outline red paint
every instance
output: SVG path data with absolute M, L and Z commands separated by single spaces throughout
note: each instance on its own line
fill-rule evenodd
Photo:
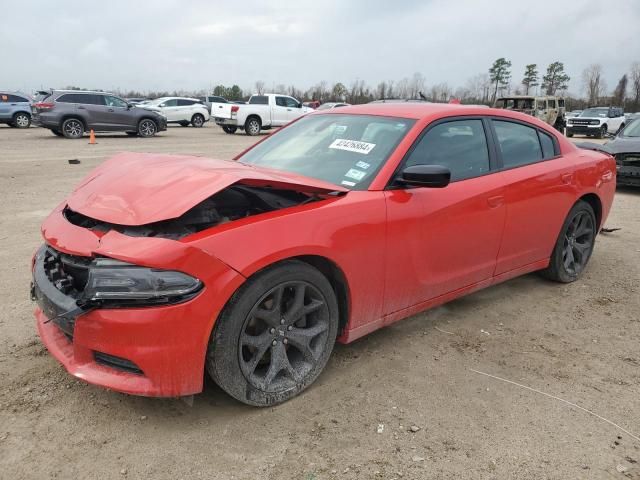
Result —
M 207 343 L 218 315 L 236 289 L 254 273 L 278 261 L 297 256 L 319 256 L 331 262 L 343 273 L 348 285 L 349 320 L 338 341 L 346 343 L 390 323 L 487 286 L 545 267 L 565 216 L 573 204 L 585 194 L 596 194 L 602 205 L 602 223 L 609 213 L 615 188 L 615 163 L 611 157 L 593 151 L 579 150 L 565 138 L 532 117 L 508 111 L 452 105 L 377 104 L 312 113 L 326 115 L 347 113 L 394 116 L 418 120 L 366 191 L 355 191 L 304 205 L 229 222 L 176 241 L 156 238 L 132 237 L 113 232 L 99 235 L 68 223 L 61 213 L 65 205 L 85 215 L 113 223 L 136 225 L 176 217 L 214 193 L 236 182 L 292 188 L 312 192 L 344 191 L 341 187 L 291 174 L 234 163 L 182 156 L 122 154 L 100 165 L 45 221 L 41 230 L 46 241 L 56 249 L 80 256 L 102 255 L 142 265 L 182 271 L 200 279 L 206 288 L 192 300 L 179 305 L 131 309 L 95 310 L 78 318 L 72 344 L 39 311 L 35 312 L 42 341 L 70 373 L 89 382 L 128 393 L 156 396 L 186 395 L 201 392 Z M 537 126 L 557 138 L 562 155 L 554 159 L 451 184 L 443 189 L 384 190 L 409 147 L 428 124 L 443 117 L 468 115 L 514 118 Z M 118 372 L 95 363 L 91 354 L 95 350 L 129 359 L 142 368 L 144 376 Z

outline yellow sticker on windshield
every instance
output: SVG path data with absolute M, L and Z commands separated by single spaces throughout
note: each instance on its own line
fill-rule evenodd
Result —
M 353 140 L 341 139 L 335 139 L 329 147 L 329 148 L 334 149 L 338 149 L 353 152 L 364 154 L 368 154 L 377 145 L 375 144 Z

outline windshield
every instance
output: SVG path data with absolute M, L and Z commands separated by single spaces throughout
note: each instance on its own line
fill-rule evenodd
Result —
M 640 119 L 635 119 L 621 132 L 621 136 L 626 137 L 640 137 Z
M 595 117 L 606 118 L 608 114 L 608 109 L 604 108 L 605 109 L 593 108 L 591 109 L 587 109 L 582 112 L 579 116 L 582 117 Z
M 329 115 L 311 115 L 303 118 L 257 145 L 238 160 L 243 163 L 275 169 L 302 175 L 325 181 L 354 190 L 365 190 L 390 155 L 415 122 L 414 120 L 366 115 L 331 114 Z

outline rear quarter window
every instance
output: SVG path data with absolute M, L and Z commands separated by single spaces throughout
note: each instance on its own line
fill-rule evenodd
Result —
M 503 162 L 504 168 L 510 168 L 522 166 L 537 162 L 543 159 L 543 155 L 541 146 L 537 131 L 534 127 L 530 127 L 523 124 L 508 121 L 492 120 L 496 134 Z
M 259 95 L 255 95 L 250 98 L 249 103 L 250 104 L 264 105 L 268 105 L 269 101 L 268 97 L 267 96 Z

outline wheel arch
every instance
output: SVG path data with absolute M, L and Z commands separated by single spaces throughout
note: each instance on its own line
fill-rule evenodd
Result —
M 246 125 L 248 121 L 252 119 L 253 118 L 257 119 L 259 122 L 261 127 L 262 127 L 263 123 L 262 119 L 259 114 L 253 113 L 246 117 L 244 124 Z
M 87 130 L 90 128 L 88 125 L 87 121 L 81 115 L 73 113 L 69 113 L 62 116 L 59 122 L 59 128 L 62 129 L 62 126 L 65 121 L 69 119 L 76 119 L 83 123 L 83 129 Z
M 587 193 L 579 198 L 578 201 L 583 201 L 591 206 L 596 216 L 597 230 L 599 230 L 603 226 L 601 225 L 603 212 L 602 209 L 602 202 L 598 195 L 594 193 Z
M 25 114 L 31 118 L 32 116 L 31 112 L 26 110 L 17 110 L 13 112 L 12 117 L 13 118 L 14 118 L 19 114 Z

